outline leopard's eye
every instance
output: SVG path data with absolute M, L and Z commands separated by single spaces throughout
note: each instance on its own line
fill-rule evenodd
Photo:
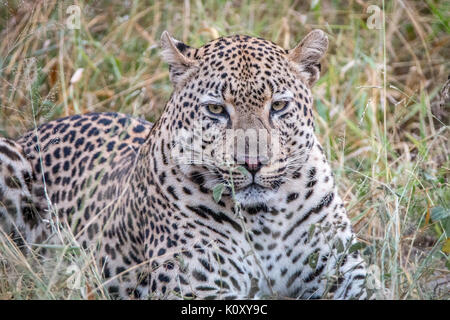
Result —
M 288 101 L 276 101 L 272 103 L 271 108 L 273 111 L 277 112 L 282 110 L 287 107 L 288 103 Z
M 208 104 L 207 107 L 208 111 L 214 114 L 220 114 L 224 112 L 224 107 L 222 105 L 216 104 Z

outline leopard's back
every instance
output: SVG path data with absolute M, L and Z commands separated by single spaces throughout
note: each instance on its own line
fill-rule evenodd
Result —
M 118 200 L 120 195 L 126 187 L 128 177 L 140 148 L 145 141 L 152 127 L 150 122 L 119 113 L 91 113 L 87 114 L 71 116 L 48 122 L 22 136 L 17 142 L 22 148 L 34 175 L 31 192 L 35 198 L 43 199 L 51 208 L 45 208 L 57 212 L 62 221 L 66 222 L 72 227 L 72 231 L 76 234 L 91 220 L 88 230 L 88 238 L 92 238 L 94 234 L 100 230 L 97 220 L 93 222 L 95 215 L 99 214 L 104 208 Z M 88 244 L 84 239 L 84 245 Z

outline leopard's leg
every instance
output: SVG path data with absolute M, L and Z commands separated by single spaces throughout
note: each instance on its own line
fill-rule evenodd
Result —
M 355 299 L 365 299 L 367 295 L 365 286 L 366 274 L 365 264 L 358 250 L 357 240 L 343 202 L 338 193 L 331 169 L 328 164 L 322 149 L 317 142 L 310 154 L 311 158 L 321 162 L 320 171 L 315 163 L 305 167 L 303 176 L 297 181 L 299 185 L 312 185 L 317 189 L 306 197 L 298 196 L 296 200 L 291 202 L 291 206 L 299 208 L 297 222 L 288 222 L 289 228 L 282 237 L 290 253 L 288 261 L 293 263 L 286 266 L 284 280 L 288 289 L 286 293 L 292 297 L 305 299 L 316 298 Z
M 308 275 L 305 280 L 306 287 L 312 288 L 316 284 L 317 289 L 316 293 L 323 297 L 328 294 L 332 294 L 333 299 L 367 299 L 366 284 L 366 268 L 365 263 L 358 249 L 356 237 L 352 229 L 341 200 L 337 194 L 336 194 L 330 207 L 336 207 L 335 213 L 330 218 L 326 223 L 316 225 L 317 230 L 314 237 L 312 237 L 311 242 L 318 241 L 318 245 L 322 248 L 318 255 L 305 260 L 310 268 L 312 261 L 316 264 Z M 333 220 L 334 216 L 340 217 L 338 220 Z
M 318 226 L 318 230 L 316 236 L 312 241 L 318 240 L 322 249 L 314 261 L 317 261 L 317 266 L 308 276 L 305 281 L 308 285 L 308 280 L 312 278 L 311 284 L 316 283 L 322 297 L 327 294 L 332 294 L 333 299 L 367 299 L 366 284 L 366 268 L 365 263 L 358 249 L 356 237 L 351 227 L 343 206 L 340 206 L 341 200 L 336 194 L 337 211 L 337 215 L 341 217 L 339 222 L 326 223 Z M 312 261 L 308 258 L 308 265 Z M 322 269 L 322 273 L 317 271 Z
M 310 241 L 318 245 L 304 253 L 299 261 L 303 265 L 297 266 L 298 270 L 305 269 L 301 272 L 295 273 L 289 278 L 288 286 L 293 289 L 292 297 L 303 299 L 329 298 L 341 300 L 342 299 L 367 299 L 366 284 L 366 272 L 365 263 L 360 254 L 355 248 L 356 241 L 353 234 L 346 235 L 345 233 L 339 234 L 339 231 L 335 230 L 329 233 L 335 235 L 332 239 L 318 235 L 317 237 L 312 237 Z
M 337 263 L 337 282 L 335 286 L 336 290 L 333 297 L 335 299 L 367 299 L 366 282 L 366 271 L 365 264 L 360 254 L 357 250 L 351 251 L 356 242 L 353 237 L 344 247 L 344 252 L 336 255 L 338 256 Z

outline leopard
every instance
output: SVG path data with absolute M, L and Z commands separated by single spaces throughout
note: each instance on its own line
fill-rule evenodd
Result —
M 104 280 L 103 285 L 112 297 L 122 299 L 292 299 L 367 299 L 366 269 L 356 236 L 337 188 L 333 173 L 315 131 L 312 88 L 320 76 L 322 59 L 328 48 L 328 36 L 323 30 L 311 30 L 293 49 L 285 49 L 266 39 L 245 35 L 223 36 L 196 48 L 174 38 L 166 31 L 162 33 L 160 43 L 162 59 L 167 63 L 173 91 L 158 120 L 154 123 L 129 115 L 112 112 L 78 114 L 44 123 L 15 140 L 3 138 L 0 142 L 0 160 L 2 164 L 0 191 L 3 207 L 0 211 L 4 232 L 22 234 L 21 243 L 52 243 L 51 221 L 60 221 L 69 227 L 79 245 L 94 255 Z

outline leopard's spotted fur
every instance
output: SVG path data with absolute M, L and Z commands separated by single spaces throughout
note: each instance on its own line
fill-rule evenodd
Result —
M 34 197 L 40 211 L 24 220 L 26 240 L 32 242 L 44 242 L 50 234 L 42 219 L 46 211 L 41 205 L 50 205 L 57 210 L 60 219 L 68 222 L 80 243 L 95 252 L 108 284 L 109 291 L 122 297 L 155 295 L 160 297 L 241 298 L 270 296 L 304 298 L 322 297 L 326 292 L 334 293 L 334 298 L 365 298 L 365 269 L 358 251 L 352 251 L 355 238 L 322 149 L 314 133 L 311 88 L 320 74 L 319 61 L 327 47 L 328 40 L 323 32 L 316 30 L 311 33 L 295 48 L 289 51 L 263 39 L 246 36 L 234 36 L 217 39 L 198 49 L 190 47 L 172 38 L 165 32 L 162 36 L 163 57 L 169 63 L 171 79 L 175 89 L 161 117 L 153 126 L 147 122 L 116 113 L 78 115 L 46 123 L 17 140 L 17 144 L 2 139 L 1 162 L 10 154 L 18 154 L 11 175 L 21 182 L 19 190 L 1 179 L 2 197 L 9 195 L 18 211 L 17 201 Z M 178 147 L 175 142 L 177 133 L 181 128 L 190 133 L 199 122 L 206 131 L 213 129 L 222 139 L 226 129 L 240 129 L 277 130 L 280 138 L 280 151 L 271 155 L 271 162 L 252 164 L 244 157 L 247 171 L 231 171 L 224 164 L 213 161 L 218 149 L 212 141 L 201 141 L 206 161 L 180 164 L 170 152 Z M 231 181 L 234 188 L 226 187 L 220 201 L 213 200 L 213 190 L 217 182 Z M 289 101 L 281 112 L 273 112 L 270 106 L 277 98 Z M 205 106 L 212 103 L 224 106 L 221 114 L 211 114 Z M 187 150 L 180 149 L 179 158 Z

